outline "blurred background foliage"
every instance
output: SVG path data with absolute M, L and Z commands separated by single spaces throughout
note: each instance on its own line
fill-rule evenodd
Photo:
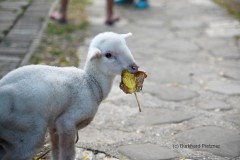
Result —
M 239 21 L 240 19 L 240 0 L 213 0 L 213 1 L 222 6 L 226 8 L 229 12 L 230 13 L 235 16 Z
M 44 64 L 56 66 L 79 66 L 79 60 L 77 56 L 76 52 L 80 44 L 83 40 L 85 36 L 85 31 L 88 25 L 86 13 L 85 11 L 86 5 L 90 4 L 89 0 L 70 0 L 68 7 L 68 22 L 65 24 L 60 24 L 56 22 L 49 20 L 46 28 L 41 42 L 39 46 L 30 61 L 31 64 Z

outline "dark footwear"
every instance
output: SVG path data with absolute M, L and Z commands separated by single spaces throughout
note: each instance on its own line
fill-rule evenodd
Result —
M 110 26 L 114 25 L 115 21 L 106 20 L 105 23 L 106 25 Z
M 54 12 L 50 14 L 49 17 L 50 19 L 60 24 L 66 24 L 67 22 L 67 21 L 64 17 L 63 19 L 59 12 Z
M 120 20 L 120 17 L 118 16 L 114 16 L 114 17 L 105 21 L 105 24 L 110 26 L 114 25 L 114 23 Z

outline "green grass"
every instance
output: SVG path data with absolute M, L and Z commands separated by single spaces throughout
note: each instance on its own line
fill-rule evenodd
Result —
M 58 66 L 79 66 L 79 61 L 78 57 L 76 53 L 79 46 L 83 40 L 85 36 L 86 30 L 88 26 L 87 17 L 85 13 L 85 7 L 89 4 L 88 0 L 70 0 L 68 7 L 68 12 L 67 16 L 68 22 L 65 24 L 60 24 L 53 22 L 49 22 L 43 36 L 42 42 L 29 62 L 32 64 L 44 64 Z
M 234 17 L 240 21 L 240 0 L 213 0 L 214 2 L 227 9 L 230 14 L 234 16 Z M 238 36 L 235 36 L 236 40 L 240 40 L 240 35 L 236 35 Z
M 239 20 L 240 20 L 240 1 L 238 0 L 212 0 L 221 6 L 227 9 L 229 13 L 233 15 L 233 16 Z
M 49 23 L 47 29 L 47 34 L 52 35 L 61 35 L 73 33 L 74 31 L 79 30 L 86 29 L 88 25 L 89 24 L 85 21 L 82 22 L 77 24 L 70 24 L 72 23 L 65 25 L 61 25 L 54 23 Z
M 236 40 L 240 40 L 240 35 L 236 35 L 238 36 L 235 36 Z

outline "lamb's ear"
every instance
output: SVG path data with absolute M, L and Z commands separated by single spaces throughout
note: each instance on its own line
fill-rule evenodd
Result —
M 129 33 L 125 34 L 121 34 L 121 36 L 125 39 L 133 35 L 132 34 L 130 31 Z
M 93 59 L 97 59 L 101 57 L 101 51 L 99 49 L 95 48 L 91 48 L 89 51 L 90 61 L 95 60 Z

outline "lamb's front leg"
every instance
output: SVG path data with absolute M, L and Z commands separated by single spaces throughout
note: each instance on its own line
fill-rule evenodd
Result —
M 61 118 L 61 119 L 57 121 L 57 131 L 59 138 L 59 160 L 74 160 L 75 156 L 75 143 L 76 127 L 74 122 L 69 120 L 68 116 L 67 118 Z
M 49 131 L 51 142 L 51 148 L 52 160 L 58 160 L 59 158 L 59 137 L 57 132 L 56 129 L 49 129 Z

